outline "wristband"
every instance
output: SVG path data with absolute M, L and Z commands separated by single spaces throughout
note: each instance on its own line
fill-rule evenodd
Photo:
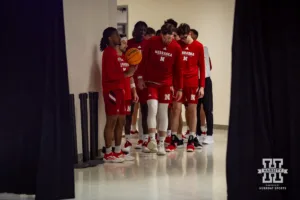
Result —
M 136 87 L 135 84 L 136 83 L 131 83 L 130 86 L 131 89 Z
M 138 76 L 137 79 L 143 79 L 143 77 L 142 76 Z

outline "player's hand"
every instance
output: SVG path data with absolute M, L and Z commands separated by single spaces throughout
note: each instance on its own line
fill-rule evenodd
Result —
M 182 91 L 177 91 L 176 94 L 175 100 L 177 101 L 181 100 L 182 96 Z
M 136 66 L 130 66 L 128 71 L 127 71 L 123 74 L 125 74 L 125 77 L 132 77 L 133 76 L 135 71 L 136 71 Z
M 204 88 L 202 87 L 201 86 L 198 90 L 198 95 L 197 93 L 198 97 L 199 98 L 203 98 L 204 96 Z
M 170 88 L 172 96 L 173 98 L 174 96 L 174 87 L 172 85 Z
M 136 103 L 139 101 L 139 97 L 136 91 L 136 88 L 132 88 L 133 102 Z
M 139 79 L 138 80 L 138 87 L 141 91 L 142 90 L 147 87 L 146 86 L 146 85 L 143 79 L 141 78 Z

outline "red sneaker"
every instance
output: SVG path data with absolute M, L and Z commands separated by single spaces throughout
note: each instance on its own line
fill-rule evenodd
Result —
M 171 144 L 166 147 L 166 152 L 172 152 L 176 150 L 176 145 L 175 144 Z
M 142 149 L 143 143 L 144 143 L 143 140 L 138 140 L 138 142 L 136 146 L 135 145 L 135 149 Z
M 165 144 L 167 145 L 171 144 L 171 139 L 172 141 L 171 136 L 167 136 L 165 140 Z
M 122 151 L 126 153 L 129 153 L 131 149 L 132 145 L 129 141 L 128 142 L 127 140 L 125 144 L 123 149 L 122 147 Z
M 194 143 L 194 138 L 191 134 L 188 139 L 187 148 L 187 152 L 194 152 L 195 148 Z
M 133 161 L 135 158 L 129 155 L 124 154 L 122 151 L 119 153 L 115 153 L 115 155 L 117 158 L 124 159 L 124 161 Z
M 122 158 L 117 157 L 115 153 L 112 152 L 108 154 L 105 154 L 103 159 L 105 162 L 120 163 L 124 162 L 124 159 Z

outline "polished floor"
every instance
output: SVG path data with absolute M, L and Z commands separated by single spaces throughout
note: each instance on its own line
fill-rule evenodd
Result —
M 135 161 L 118 164 L 107 163 L 93 168 L 75 170 L 76 192 L 76 200 L 97 200 L 101 199 L 114 200 L 118 200 L 122 199 L 127 200 L 204 200 L 226 200 L 225 158 L 227 142 L 227 131 L 215 130 L 215 137 L 214 135 L 215 144 L 206 146 L 200 151 L 188 153 L 183 150 L 170 153 L 165 156 L 158 156 L 155 154 L 144 154 L 138 150 L 130 154 L 135 157 Z M 11 196 L 0 195 L 0 199 L 18 200 L 33 199 L 32 197 L 9 195 Z M 136 138 L 131 140 L 136 143 Z

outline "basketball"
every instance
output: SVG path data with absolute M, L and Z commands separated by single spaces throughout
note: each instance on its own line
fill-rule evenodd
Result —
M 142 54 L 140 50 L 136 48 L 131 48 L 127 50 L 125 54 L 125 56 L 127 60 L 127 62 L 131 65 L 137 65 L 141 62 L 142 58 Z

